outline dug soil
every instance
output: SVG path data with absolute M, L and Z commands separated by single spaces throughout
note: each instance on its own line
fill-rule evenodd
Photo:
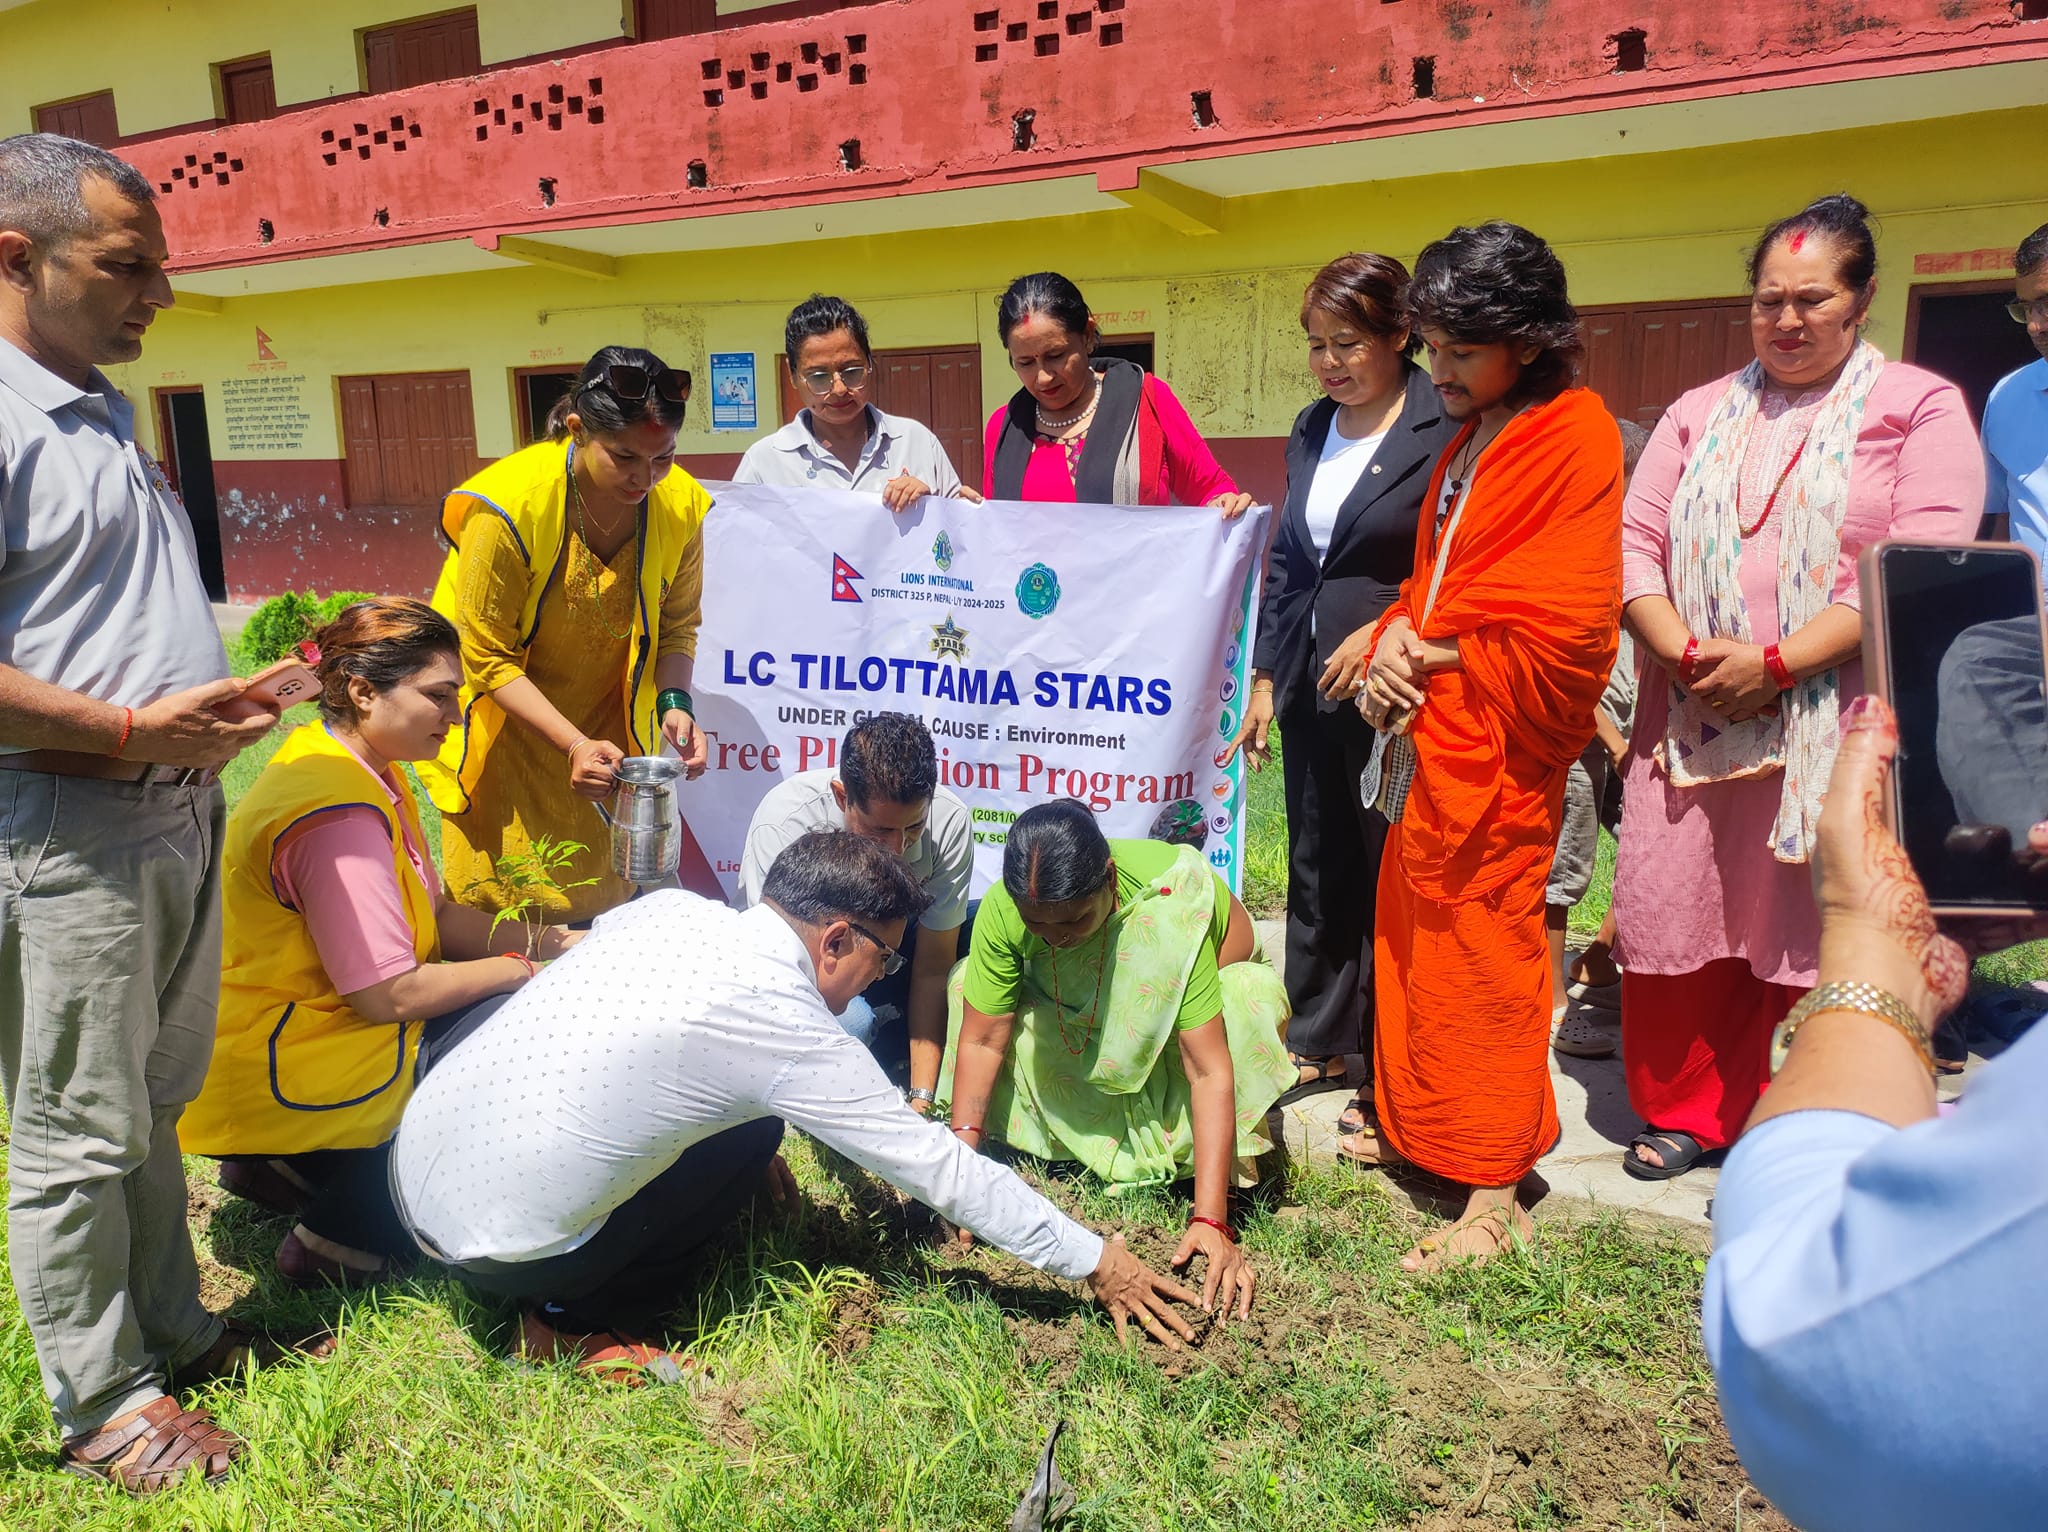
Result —
M 1379 1415 L 1379 1444 L 1391 1464 L 1406 1465 L 1406 1488 L 1427 1510 L 1407 1524 L 1425 1532 L 1526 1527 L 1532 1506 L 1548 1509 L 1546 1524 L 1589 1528 L 1688 1527 L 1790 1532 L 1791 1525 L 1751 1486 L 1722 1424 L 1710 1389 L 1684 1391 L 1674 1406 L 1668 1376 L 1661 1394 L 1617 1370 L 1571 1379 L 1546 1366 L 1490 1367 L 1359 1288 L 1311 1291 L 1262 1262 L 1255 1311 L 1245 1319 L 1199 1317 L 1194 1343 L 1174 1352 L 1134 1337 L 1133 1342 L 1168 1378 L 1186 1379 L 1212 1368 L 1254 1384 L 1267 1383 L 1283 1416 L 1288 1376 L 1308 1368 L 1327 1374 L 1359 1358 L 1358 1408 Z M 962 1293 L 984 1292 L 1001 1306 L 1007 1326 L 1050 1388 L 1066 1384 L 1080 1364 L 1089 1319 L 1069 1286 L 982 1246 L 963 1252 L 931 1213 L 878 1187 L 870 1191 L 846 1182 L 858 1210 L 850 1220 L 813 1204 L 802 1239 L 807 1255 L 874 1270 L 877 1235 L 899 1256 L 915 1245 L 925 1274 Z M 840 1298 L 834 1313 L 834 1345 L 847 1355 L 862 1349 L 889 1318 L 887 1294 L 865 1283 Z M 1167 1271 L 1175 1242 L 1152 1228 L 1125 1230 L 1131 1250 L 1155 1270 Z M 721 1400 L 720 1435 L 735 1439 L 733 1400 Z M 1219 1440 L 1215 1451 L 1225 1460 L 1250 1444 Z

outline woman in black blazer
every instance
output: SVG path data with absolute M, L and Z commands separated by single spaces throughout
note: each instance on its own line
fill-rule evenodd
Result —
M 1374 738 L 1354 703 L 1365 672 L 1369 631 L 1411 571 L 1418 514 L 1434 461 L 1455 433 L 1427 374 L 1409 360 L 1416 347 L 1398 301 L 1409 274 L 1401 262 L 1376 254 L 1352 254 L 1329 263 L 1308 286 L 1301 313 L 1312 368 L 1325 396 L 1300 413 L 1287 446 L 1288 493 L 1269 558 L 1253 661 L 1252 695 L 1236 742 L 1255 771 L 1269 760 L 1269 727 L 1277 720 L 1285 737 L 1284 790 L 1290 841 L 1285 976 L 1293 1011 L 1287 1045 L 1301 1072 L 1297 1092 L 1348 1083 L 1345 1055 L 1371 1052 L 1372 946 L 1376 884 L 1388 825 L 1360 802 L 1359 781 Z M 1340 1128 L 1362 1129 L 1364 1108 L 1355 1100 Z

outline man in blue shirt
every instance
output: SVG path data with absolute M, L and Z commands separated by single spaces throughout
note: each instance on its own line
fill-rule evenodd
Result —
M 2048 225 L 2042 225 L 2022 242 L 2015 253 L 2015 300 L 2009 307 L 2015 320 L 2024 324 L 2042 358 L 2004 377 L 1994 389 L 1985 408 L 1982 432 L 1987 461 L 1986 527 L 1990 536 L 2017 539 L 2048 562 Z

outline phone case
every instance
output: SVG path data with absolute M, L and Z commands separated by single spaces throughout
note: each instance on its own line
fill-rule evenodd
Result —
M 1865 690 L 1883 698 L 1889 707 L 1894 705 L 1890 656 L 1885 635 L 1889 594 L 1883 585 L 1882 556 L 1887 549 L 1942 546 L 1902 539 L 1882 539 L 1863 548 L 1858 559 L 1859 584 L 1863 597 L 1861 621 Z M 1982 904 L 1959 905 L 1930 901 L 1930 909 L 1937 918 L 2029 918 L 2037 913 L 2030 905 Z M 1900 806 L 1901 776 L 1896 771 L 1889 776 L 1883 806 L 1886 823 L 1896 839 L 1900 836 Z M 1981 542 L 1959 545 L 1969 551 L 2021 553 L 2034 568 L 2036 590 L 2041 586 L 2039 561 L 2030 549 L 2015 542 Z M 2044 653 L 2048 653 L 2048 615 L 2044 615 Z
M 308 667 L 295 657 L 289 657 L 264 668 L 251 677 L 242 695 L 247 698 L 286 707 L 318 697 L 320 690 L 318 679 Z

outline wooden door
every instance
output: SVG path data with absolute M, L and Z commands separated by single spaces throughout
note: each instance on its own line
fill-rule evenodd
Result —
M 110 147 L 117 143 L 120 137 L 114 97 L 112 91 L 103 91 L 69 101 L 36 108 L 35 118 L 38 131 L 73 138 L 102 147 Z
M 339 378 L 342 410 L 345 484 L 351 506 L 437 507 L 446 494 L 476 471 L 475 431 L 468 373 L 451 372 Z
M 878 409 L 920 421 L 934 432 L 964 483 L 979 489 L 982 475 L 981 357 L 978 346 L 963 346 L 875 352 L 876 373 L 871 396 Z
M 1749 301 L 1745 298 L 1581 308 L 1586 344 L 1584 383 L 1600 395 L 1612 413 L 1652 429 L 1666 408 L 1684 392 L 1733 371 L 1754 358 L 1749 336 Z
M 233 124 L 267 120 L 277 115 L 273 67 L 269 54 L 219 66 L 223 115 L 226 122 Z
M 365 85 L 368 92 L 375 94 L 482 73 L 477 13 L 473 8 L 363 32 Z
M 638 41 L 649 41 L 706 33 L 718 30 L 721 24 L 715 0 L 635 0 L 635 36 Z

